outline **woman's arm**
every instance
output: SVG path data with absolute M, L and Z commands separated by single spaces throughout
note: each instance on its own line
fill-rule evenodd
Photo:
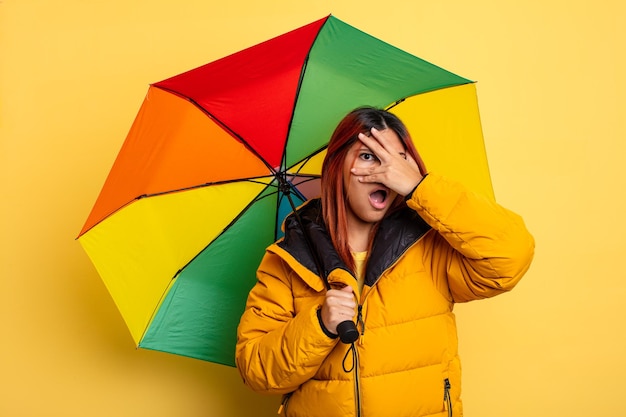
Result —
M 312 378 L 323 361 L 337 343 L 337 339 L 332 339 L 324 333 L 320 325 L 317 313 L 318 305 L 313 297 L 310 306 L 296 313 L 291 278 L 298 279 L 288 266 L 275 254 L 267 252 L 257 272 L 258 281 L 249 294 L 246 307 L 239 324 L 236 351 L 236 360 L 239 371 L 247 385 L 257 392 L 274 393 L 278 394 L 291 392 L 308 379 Z
M 426 176 L 407 201 L 407 204 L 438 232 L 426 254 L 437 276 L 446 276 L 454 302 L 461 302 L 490 297 L 509 290 L 515 286 L 528 269 L 534 254 L 534 239 L 525 226 L 521 217 L 490 199 L 467 190 L 463 185 L 435 174 L 431 173 Z

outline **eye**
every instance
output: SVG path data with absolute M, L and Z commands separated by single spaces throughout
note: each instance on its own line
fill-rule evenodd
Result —
M 359 158 L 364 161 L 368 161 L 369 162 L 373 161 L 377 161 L 378 159 L 373 153 L 364 151 L 359 154 Z

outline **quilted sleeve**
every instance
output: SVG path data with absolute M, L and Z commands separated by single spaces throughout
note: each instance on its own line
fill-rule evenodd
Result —
M 236 351 L 236 361 L 238 369 L 246 384 L 257 392 L 279 394 L 287 393 L 293 391 L 300 385 L 314 376 L 320 365 L 336 344 L 336 339 L 331 339 L 322 332 L 317 316 L 317 305 L 312 305 L 296 314 L 290 280 L 296 274 L 275 254 L 267 252 L 257 272 L 257 283 L 249 294 L 246 307 L 239 324 Z
M 426 263 L 431 265 L 435 280 L 446 279 L 454 302 L 463 302 L 490 297 L 512 289 L 519 281 L 528 269 L 534 255 L 534 239 L 527 229 L 521 217 L 488 198 L 470 191 L 460 184 L 431 172 L 420 184 L 407 202 L 437 233 L 430 239 L 425 251 Z

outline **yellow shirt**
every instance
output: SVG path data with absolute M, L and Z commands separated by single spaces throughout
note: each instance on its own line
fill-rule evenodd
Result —
M 367 257 L 368 251 L 361 252 L 351 252 L 355 263 L 355 267 L 356 271 L 355 272 L 358 284 L 359 291 L 362 291 L 364 282 L 365 274 L 365 262 Z

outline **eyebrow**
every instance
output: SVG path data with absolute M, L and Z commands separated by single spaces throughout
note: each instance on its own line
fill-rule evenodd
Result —
M 369 152 L 373 153 L 373 152 L 370 148 L 365 145 L 362 145 L 359 149 L 358 147 L 358 152 L 366 151 Z M 407 158 L 407 154 L 404 150 L 403 152 L 399 152 L 399 155 L 403 157 L 405 159 Z

